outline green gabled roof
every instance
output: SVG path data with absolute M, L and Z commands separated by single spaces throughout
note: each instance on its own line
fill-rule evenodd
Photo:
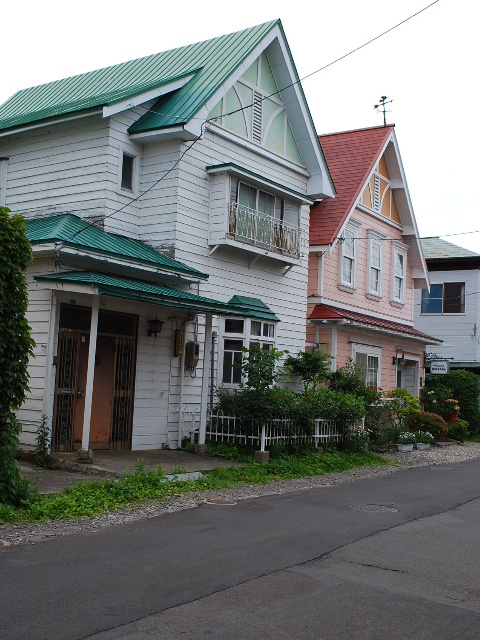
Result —
M 474 252 L 449 242 L 437 237 L 433 237 L 429 238 L 423 238 L 421 242 L 424 255 L 427 260 L 436 259 L 452 259 L 459 258 L 463 259 L 468 258 L 476 259 L 480 258 L 480 254 Z
M 217 315 L 231 315 L 242 316 L 242 311 L 229 303 L 225 303 L 212 299 L 158 285 L 143 281 L 95 272 L 85 271 L 73 271 L 55 274 L 35 276 L 35 280 L 60 283 L 65 282 L 76 284 L 83 284 L 97 288 L 100 295 L 108 295 L 163 306 L 188 309 L 203 313 L 213 313 Z
M 94 226 L 72 214 L 64 214 L 50 217 L 28 219 L 26 223 L 27 229 L 27 236 L 32 245 L 62 242 L 66 246 L 102 254 L 108 256 L 132 260 L 138 263 L 170 271 L 195 278 L 208 278 L 208 275 L 164 255 L 140 241 L 104 231 Z
M 261 299 L 254 298 L 235 295 L 230 299 L 228 304 L 236 307 L 242 310 L 243 316 L 253 318 L 268 320 L 278 322 L 280 320 Z
M 148 114 L 130 129 L 135 132 L 155 129 L 184 123 L 190 120 L 206 101 L 244 60 L 254 48 L 279 21 L 277 20 L 227 35 L 160 53 L 38 86 L 22 90 L 16 93 L 0 107 L 0 129 L 6 129 L 73 112 L 102 106 L 135 96 L 191 73 L 196 74 L 185 86 L 161 98 L 162 113 L 170 115 Z

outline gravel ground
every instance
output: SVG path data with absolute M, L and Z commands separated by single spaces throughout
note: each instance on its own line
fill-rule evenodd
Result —
M 263 485 L 243 485 L 230 489 L 192 493 L 186 496 L 170 497 L 168 504 L 161 501 L 151 503 L 140 508 L 134 508 L 108 513 L 92 518 L 83 518 L 22 526 L 4 525 L 0 527 L 0 546 L 38 543 L 59 536 L 64 536 L 138 521 L 148 518 L 197 507 L 206 501 L 219 500 L 236 502 L 240 500 L 262 496 L 295 492 L 322 486 L 327 486 L 395 473 L 413 467 L 449 464 L 480 458 L 480 443 L 470 443 L 463 446 L 434 447 L 427 451 L 415 451 L 408 453 L 389 453 L 384 456 L 389 459 L 397 461 L 398 465 L 387 467 L 360 468 L 335 474 L 329 474 L 296 480 L 276 481 Z

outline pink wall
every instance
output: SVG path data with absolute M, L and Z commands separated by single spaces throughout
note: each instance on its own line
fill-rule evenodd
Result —
M 375 315 L 389 316 L 398 321 L 412 322 L 413 288 L 412 271 L 407 251 L 406 287 L 405 304 L 401 307 L 391 303 L 392 277 L 392 238 L 402 242 L 403 238 L 400 230 L 390 224 L 357 209 L 354 213 L 354 219 L 361 223 L 358 233 L 359 240 L 356 241 L 357 264 L 356 279 L 356 288 L 353 292 L 339 290 L 339 269 L 340 243 L 336 246 L 331 256 L 324 255 L 323 282 L 323 293 L 322 302 L 328 304 L 330 300 L 349 307 L 356 308 L 360 312 L 366 313 L 371 312 Z M 374 300 L 367 298 L 368 240 L 368 230 L 374 230 L 384 234 L 388 239 L 383 241 L 383 288 L 381 300 Z M 309 254 L 309 272 L 308 295 L 318 295 L 318 254 Z

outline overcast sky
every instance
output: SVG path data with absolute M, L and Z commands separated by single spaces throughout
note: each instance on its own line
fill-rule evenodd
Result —
M 394 124 L 421 237 L 441 235 L 447 240 L 480 253 L 480 234 L 448 235 L 480 230 L 480 220 L 477 193 L 480 138 L 477 117 L 479 89 L 480 36 L 478 32 L 480 4 L 477 0 L 440 0 L 432 7 L 362 50 L 304 81 L 303 86 L 318 134 L 380 125 L 383 121 L 373 106 L 383 94 L 393 99 L 387 121 Z M 347 0 L 325 1 L 244 0 L 235 3 L 217 2 L 204 4 L 187 0 L 168 3 L 148 0 L 134 3 L 120 0 L 86 0 L 73 4 L 58 0 L 26 0 L 2 5 L 2 63 L 0 90 L 0 104 L 17 90 L 235 31 L 280 17 L 300 76 L 305 76 L 369 40 L 429 4 L 429 0 Z

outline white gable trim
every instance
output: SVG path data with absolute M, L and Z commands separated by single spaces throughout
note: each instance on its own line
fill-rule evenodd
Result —
M 251 53 L 222 86 L 206 103 L 184 127 L 194 135 L 200 136 L 202 132 L 202 123 L 208 119 L 208 114 L 225 95 L 228 91 L 262 53 L 271 45 L 268 57 L 278 87 L 289 87 L 281 91 L 280 95 L 300 153 L 310 176 L 308 183 L 308 195 L 313 199 L 322 199 L 326 197 L 334 197 L 334 188 L 306 102 L 300 86 L 298 77 L 294 66 L 280 26 L 276 25 L 255 48 Z
M 154 99 L 171 92 L 179 89 L 185 85 L 190 79 L 194 77 L 195 73 L 190 74 L 182 77 L 145 92 L 118 102 L 103 107 L 103 117 L 105 118 L 121 112 L 138 106 L 150 100 Z

